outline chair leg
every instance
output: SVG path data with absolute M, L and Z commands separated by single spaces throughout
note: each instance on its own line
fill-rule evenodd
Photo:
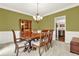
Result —
M 16 48 L 14 52 L 16 53 Z
M 25 47 L 23 51 L 24 52 L 28 50 L 28 47 L 25 42 Z
M 15 48 L 15 54 L 16 52 L 16 46 Z
M 27 49 L 30 54 L 31 49 L 28 45 L 28 49 Z
M 48 48 L 47 44 L 45 47 L 45 52 L 47 52 Z
M 17 47 L 16 51 L 16 55 L 17 57 L 19 53 L 19 49 Z
M 47 46 L 47 48 L 48 50 L 51 46 L 50 42 Z
M 52 42 L 50 42 L 50 45 L 52 49 Z
M 31 40 L 27 41 L 29 42 L 28 48 L 28 52 L 30 52 L 32 48 L 31 44 Z
M 41 56 L 40 46 L 39 49 L 39 55 Z

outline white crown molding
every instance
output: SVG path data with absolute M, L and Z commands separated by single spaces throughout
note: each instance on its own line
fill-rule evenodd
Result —
M 0 5 L 0 9 L 1 8 L 8 10 L 15 12 L 16 12 L 27 15 L 32 16 L 30 13 L 28 13 L 21 11 L 10 8 L 3 6 Z
M 78 3 L 79 1 L 79 0 L 26 0 L 28 1 L 22 0 L 16 0 L 18 1 L 14 0 L 0 0 L 0 3 L 38 3 L 36 2 L 43 3 Z
M 72 5 L 64 8 L 62 9 L 57 10 L 53 12 L 48 13 L 44 15 L 43 16 L 43 17 L 56 13 L 66 10 L 70 8 L 72 8 L 78 6 L 79 6 L 79 3 Z
M 79 3 L 76 3 L 76 4 L 66 7 L 62 9 L 57 10 L 53 12 L 48 13 L 42 16 L 44 17 L 48 15 L 49 15 L 59 12 L 69 9 L 69 8 L 73 8 L 74 7 L 79 6 Z M 27 15 L 32 16 L 34 16 L 32 14 L 25 12 L 17 10 L 10 8 L 0 5 L 0 9 L 1 8 L 12 11 L 16 12 Z

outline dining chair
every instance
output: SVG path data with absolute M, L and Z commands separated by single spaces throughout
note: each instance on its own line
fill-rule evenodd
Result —
M 47 38 L 48 36 L 48 42 L 47 40 L 46 44 L 49 48 L 48 44 L 49 45 L 52 47 L 52 43 L 53 35 L 53 30 L 49 30 L 46 29 L 41 31 L 44 32 L 47 34 L 48 31 L 48 33 Z
M 12 29 L 13 36 L 15 47 L 15 52 L 17 57 L 18 55 L 20 47 L 21 48 L 25 48 L 26 41 L 22 38 L 16 38 L 16 35 L 14 30 Z
M 41 31 L 39 40 L 34 42 L 33 40 L 32 45 L 32 46 L 38 48 L 40 57 L 42 54 L 41 49 L 43 46 L 45 52 L 46 50 L 47 45 L 46 47 L 48 39 L 47 34 L 48 36 L 49 32 L 42 32 Z M 42 37 L 42 33 L 44 36 L 45 37 Z
M 52 47 L 53 35 L 53 30 L 49 30 L 48 40 L 47 44 L 51 46 Z

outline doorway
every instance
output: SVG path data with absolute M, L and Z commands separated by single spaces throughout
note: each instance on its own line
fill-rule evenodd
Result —
M 55 20 L 54 24 L 55 34 L 55 40 L 56 40 L 60 41 L 65 42 L 65 38 L 66 26 L 66 16 L 58 16 L 60 17 L 55 17 L 54 22 Z

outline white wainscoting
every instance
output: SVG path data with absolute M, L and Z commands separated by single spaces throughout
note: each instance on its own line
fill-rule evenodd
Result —
M 70 42 L 72 39 L 72 37 L 78 37 L 79 39 L 79 32 L 77 31 L 66 31 L 65 36 L 65 41 L 66 43 L 70 43 Z M 55 30 L 53 33 L 53 40 L 57 40 L 55 38 Z
M 53 31 L 53 40 L 55 40 L 55 31 Z
M 13 42 L 13 33 L 10 31 L 0 31 L 0 44 L 11 42 Z M 72 39 L 72 37 L 79 37 L 79 32 L 75 31 L 77 32 L 73 31 L 66 31 L 65 36 L 66 34 L 65 41 L 66 43 L 70 43 L 70 42 Z M 15 31 L 17 37 L 21 36 L 19 35 L 19 31 Z M 55 40 L 55 30 L 53 33 L 53 40 Z
M 65 36 L 65 41 L 66 43 L 70 43 L 70 42 L 72 39 L 72 37 L 79 37 L 79 32 L 77 31 L 66 31 Z M 53 40 L 57 40 L 55 38 L 55 30 L 53 33 Z
M 0 44 L 11 42 L 13 42 L 13 35 L 12 31 L 0 31 Z M 17 37 L 19 37 L 19 31 L 15 31 Z
M 70 42 L 72 39 L 72 37 L 78 37 L 79 39 L 79 32 L 77 31 L 66 31 L 65 36 L 66 34 L 65 41 L 66 43 L 70 43 Z

